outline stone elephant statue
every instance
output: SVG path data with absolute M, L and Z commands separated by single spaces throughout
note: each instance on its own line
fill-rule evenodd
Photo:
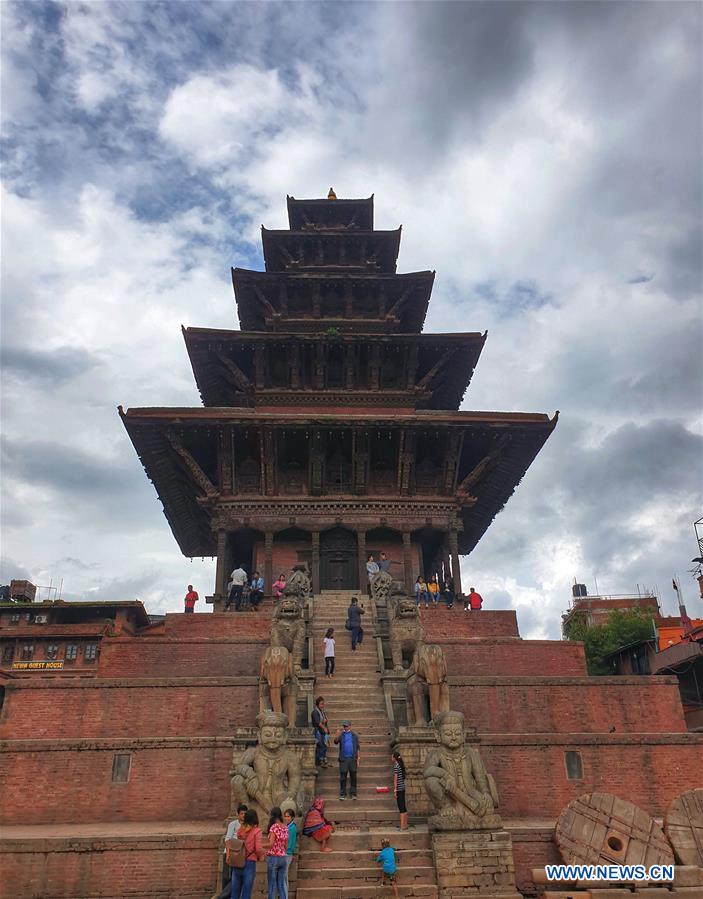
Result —
M 449 690 L 446 682 L 447 674 L 446 658 L 441 647 L 435 644 L 425 644 L 420 642 L 416 647 L 407 686 L 408 697 L 415 724 L 429 723 L 436 715 L 449 710 Z M 427 713 L 427 701 L 429 697 L 429 717 Z
M 263 654 L 260 666 L 260 700 L 261 712 L 267 708 L 266 701 L 267 692 L 271 710 L 278 713 L 285 713 L 289 721 L 295 721 L 297 697 L 297 684 L 294 673 L 292 655 L 285 646 L 268 646 Z

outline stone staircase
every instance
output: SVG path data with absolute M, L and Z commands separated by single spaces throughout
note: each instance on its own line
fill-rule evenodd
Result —
M 329 768 L 320 768 L 315 793 L 326 800 L 325 815 L 336 823 L 337 829 L 330 842 L 331 853 L 321 853 L 314 841 L 303 837 L 297 875 L 297 896 L 301 899 L 358 899 L 392 894 L 390 887 L 382 888 L 380 870 L 375 861 L 382 838 L 387 837 L 397 851 L 399 893 L 403 897 L 437 896 L 435 871 L 429 835 L 425 827 L 402 832 L 396 829 L 398 815 L 392 788 L 390 735 L 380 675 L 370 603 L 360 596 L 367 613 L 363 617 L 365 636 L 363 644 L 352 654 L 350 633 L 344 629 L 347 609 L 353 592 L 323 593 L 315 596 L 313 626 L 315 652 L 316 696 L 323 695 L 332 735 L 343 719 L 349 719 L 360 740 L 360 758 L 357 800 L 339 801 L 338 747 L 331 746 L 328 755 Z M 322 637 L 330 626 L 335 628 L 336 650 L 336 671 L 333 679 L 325 679 Z M 376 793 L 376 786 L 389 786 L 389 793 Z

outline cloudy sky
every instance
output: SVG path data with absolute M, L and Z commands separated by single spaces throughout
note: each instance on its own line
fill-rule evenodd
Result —
M 672 574 L 681 574 L 690 612 L 703 613 L 687 570 L 696 549 L 692 522 L 701 515 L 703 407 L 701 297 L 701 5 L 687 2 L 213 3 L 199 2 L 2 3 L 3 560 L 1 582 L 26 575 L 41 585 L 63 581 L 64 598 L 142 599 L 153 613 L 179 609 L 187 582 L 206 593 L 213 587 L 213 563 L 182 558 L 116 412 L 116 406 L 199 405 L 179 326 L 237 327 L 229 266 L 262 268 L 258 227 L 285 228 L 285 196 L 375 195 L 377 227 L 404 226 L 399 271 L 438 270 L 427 330 L 489 330 L 489 340 L 462 409 L 561 412 L 560 426 L 462 571 L 493 607 L 517 607 L 524 636 L 556 636 L 574 576 L 606 594 L 659 586 L 666 611 L 673 613 Z

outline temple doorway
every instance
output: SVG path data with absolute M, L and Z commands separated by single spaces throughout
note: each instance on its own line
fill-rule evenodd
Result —
M 320 577 L 322 590 L 358 590 L 358 570 L 357 545 L 356 534 L 340 527 L 336 527 L 321 534 L 320 543 Z

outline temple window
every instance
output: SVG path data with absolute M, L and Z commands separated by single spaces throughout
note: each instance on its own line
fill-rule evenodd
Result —
M 9 663 L 13 660 L 15 652 L 15 648 L 14 644 L 6 644 L 3 649 L 3 662 Z
M 269 348 L 268 370 L 271 377 L 271 386 L 275 387 L 284 388 L 288 387 L 290 382 L 287 349 L 284 344 L 277 344 Z
M 45 657 L 48 659 L 55 659 L 57 658 L 59 646 L 55 643 L 51 643 L 46 645 L 45 652 Z
M 97 643 L 87 643 L 84 648 L 84 660 L 87 662 L 92 662 L 96 660 L 97 654 Z
M 74 643 L 70 643 L 66 645 L 65 656 L 65 660 L 71 662 L 75 661 L 77 657 L 78 653 L 78 645 Z
M 125 754 L 121 753 L 113 755 L 112 776 L 112 782 L 117 783 L 128 783 L 131 767 L 131 754 Z
M 18 624 L 20 620 L 20 614 L 18 613 L 13 613 L 10 617 L 10 624 Z
M 33 644 L 23 644 L 21 648 L 21 656 L 22 660 L 31 660 L 33 657 L 35 648 Z
M 569 780 L 579 780 L 583 779 L 583 764 L 581 754 L 579 751 L 565 751 L 564 753 L 566 773 Z

